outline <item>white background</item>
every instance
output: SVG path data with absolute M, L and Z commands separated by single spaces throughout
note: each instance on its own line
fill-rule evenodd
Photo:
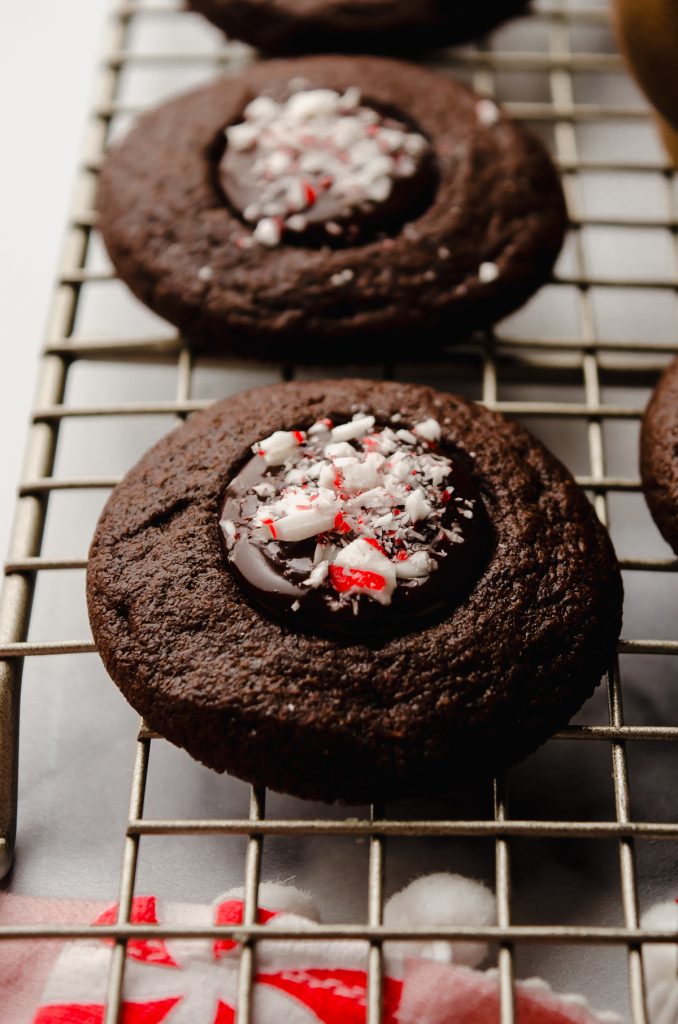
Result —
M 74 169 L 92 89 L 108 0 L 34 0 L 18 3 L 0 2 L 0 476 L 0 561 L 6 553 L 14 501 L 43 332 L 74 175 Z

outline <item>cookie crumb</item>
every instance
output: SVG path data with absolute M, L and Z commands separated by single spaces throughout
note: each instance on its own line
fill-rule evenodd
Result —
M 307 226 L 307 218 L 299 213 L 288 218 L 287 223 L 287 227 L 294 232 L 301 232 L 305 230 Z

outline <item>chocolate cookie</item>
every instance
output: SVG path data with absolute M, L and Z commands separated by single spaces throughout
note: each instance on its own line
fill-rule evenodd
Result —
M 447 0 L 304 0 L 188 0 L 189 7 L 203 14 L 226 33 L 271 53 L 350 52 L 402 52 L 463 42 L 483 34 L 501 22 L 524 11 L 528 0 L 477 0 L 473 3 L 452 3 Z
M 641 429 L 640 464 L 643 488 L 649 508 L 660 531 L 673 550 L 678 554 L 678 358 L 665 371 L 651 398 L 644 415 Z
M 566 216 L 559 178 L 541 142 L 487 99 L 482 99 L 458 83 L 409 64 L 368 57 L 311 57 L 262 63 L 168 103 L 143 117 L 132 133 L 109 153 L 102 171 L 97 202 L 105 244 L 120 275 L 147 305 L 179 326 L 193 342 L 273 358 L 343 361 L 411 353 L 415 336 L 417 354 L 494 321 L 521 305 L 548 276 L 562 242 Z
M 585 496 L 562 465 L 520 426 L 461 398 L 410 385 L 347 380 L 283 384 L 238 395 L 195 416 L 156 445 L 115 489 L 102 515 L 91 547 L 87 586 L 89 613 L 95 640 L 111 677 L 149 725 L 211 767 L 272 788 L 312 798 L 353 801 L 446 789 L 473 770 L 488 773 L 527 754 L 565 723 L 594 689 L 614 651 L 621 620 L 622 583 L 610 542 Z

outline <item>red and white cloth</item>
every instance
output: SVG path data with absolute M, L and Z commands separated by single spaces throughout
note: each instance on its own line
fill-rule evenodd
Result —
M 166 940 L 159 938 L 128 942 L 122 1022 L 131 1024 L 236 1024 L 240 945 L 230 940 Z M 365 1024 L 368 946 L 363 940 L 294 940 L 257 943 L 253 1022 L 261 1024 Z M 475 969 L 488 952 L 481 942 L 396 943 L 386 944 L 383 996 L 383 1024 L 499 1024 L 499 990 L 497 971 Z M 54 962 L 38 1006 L 29 1019 L 35 1024 L 102 1024 L 111 951 L 110 939 L 67 942 Z M 493 897 L 485 887 L 458 876 L 434 875 L 418 879 L 386 904 L 384 917 L 389 926 L 488 924 L 493 920 Z M 609 1024 L 620 1019 L 613 1014 L 593 1012 L 581 996 L 558 996 L 540 978 L 516 983 L 518 1024 Z M 232 890 L 213 905 L 161 903 L 153 896 L 135 897 L 131 917 L 132 922 L 172 926 L 240 923 L 243 914 L 242 891 Z M 278 927 L 302 930 L 311 937 L 319 916 L 309 897 L 291 887 L 265 883 L 260 888 L 259 922 L 274 931 Z M 112 906 L 99 913 L 94 924 L 111 924 L 117 919 L 117 908 Z M 20 1015 L 5 1016 L 0 1005 L 0 1024 L 25 1024 Z M 12 974 L 5 989 L 2 982 L 3 962 L 0 958 L 0 989 L 12 999 Z M 13 979 L 21 983 L 20 972 Z
M 643 946 L 643 956 L 648 1010 L 651 1024 L 676 1024 L 678 1020 L 678 944 L 655 944 Z M 678 900 L 655 904 L 643 917 L 642 923 L 645 928 L 672 931 L 678 936 Z

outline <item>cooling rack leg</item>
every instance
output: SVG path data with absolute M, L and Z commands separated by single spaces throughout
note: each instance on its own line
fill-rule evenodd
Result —
M 4 878 L 10 870 L 13 862 L 16 832 L 18 773 L 18 746 L 21 673 L 20 663 L 5 661 L 0 663 L 0 735 L 3 739 L 0 749 L 0 879 Z

